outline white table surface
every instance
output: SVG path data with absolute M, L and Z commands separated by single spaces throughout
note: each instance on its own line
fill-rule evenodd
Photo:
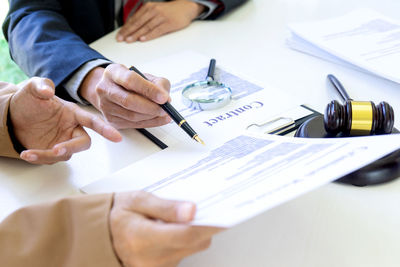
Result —
M 289 49 L 285 44 L 288 23 L 339 16 L 360 7 L 370 7 L 393 18 L 400 19 L 400 0 L 250 0 L 245 5 L 217 21 L 196 22 L 186 29 L 146 43 L 119 44 L 114 41 L 115 32 L 95 42 L 92 46 L 114 61 L 129 65 L 141 66 L 152 60 L 189 49 L 217 59 L 225 65 L 241 71 L 245 75 L 274 86 L 288 93 L 301 104 L 307 103 L 321 112 L 331 99 L 339 99 L 338 95 L 327 85 L 326 74 L 333 73 L 342 81 L 352 97 L 358 100 L 373 100 L 376 104 L 385 99 L 392 105 L 397 113 L 395 126 L 400 129 L 400 85 L 383 79 L 333 64 Z M 400 266 L 400 179 L 386 184 L 361 188 L 332 183 L 278 207 L 216 236 L 210 249 L 185 259 L 180 266 L 286 266 L 352 266 Z M 1 158 L 0 163 L 0 219 L 23 205 L 41 202 L 79 193 L 79 188 L 159 150 L 151 143 L 134 130 L 123 130 L 124 142 L 116 144 L 106 141 L 91 132 L 93 146 L 90 150 L 74 155 L 70 161 L 48 166 L 33 166 L 20 161 Z

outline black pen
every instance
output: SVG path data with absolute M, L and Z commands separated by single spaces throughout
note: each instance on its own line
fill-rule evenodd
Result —
M 152 134 L 150 132 L 143 128 L 137 128 L 136 130 L 138 131 L 147 138 L 160 148 L 163 149 L 167 148 L 168 146 L 159 139 Z
M 344 101 L 352 100 L 347 93 L 344 87 L 336 77 L 332 74 L 328 74 L 327 77 L 335 88 L 339 93 L 340 94 Z
M 189 124 L 179 112 L 168 102 L 164 103 L 166 104 L 160 104 L 161 108 L 174 120 L 176 124 L 184 130 L 191 138 L 200 143 L 204 145 L 204 143 L 202 140 Z M 147 80 L 148 80 L 138 69 L 133 66 L 132 65 L 129 69 L 129 70 L 134 71 L 142 77 Z

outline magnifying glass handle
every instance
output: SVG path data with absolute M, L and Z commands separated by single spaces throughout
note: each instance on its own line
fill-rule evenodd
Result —
M 206 80 L 209 81 L 213 81 L 214 79 L 214 75 L 216 63 L 216 60 L 215 59 L 211 59 L 210 62 L 208 70 L 208 72 Z

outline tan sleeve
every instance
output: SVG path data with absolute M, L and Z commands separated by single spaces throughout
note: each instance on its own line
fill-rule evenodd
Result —
M 20 209 L 9 216 L 0 225 L 0 265 L 9 267 L 26 266 L 32 267 L 55 266 L 88 267 L 121 267 L 112 247 L 108 221 L 109 212 L 112 205 L 112 194 L 104 194 L 74 197 L 63 199 L 53 203 L 33 206 Z
M 0 82 L 0 139 L 0 156 L 19 158 L 19 154 L 15 150 L 14 148 L 8 132 L 7 121 L 7 116 L 11 98 L 13 94 L 17 91 L 17 87 L 6 83 Z

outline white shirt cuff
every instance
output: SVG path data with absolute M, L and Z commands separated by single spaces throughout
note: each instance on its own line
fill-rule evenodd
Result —
M 202 5 L 206 7 L 206 10 L 197 17 L 196 19 L 203 20 L 205 19 L 213 13 L 218 6 L 217 4 L 209 1 L 203 0 L 191 0 L 191 1 Z
M 87 74 L 92 70 L 95 68 L 103 65 L 113 63 L 109 61 L 102 59 L 95 59 L 97 60 L 92 60 L 87 62 L 80 67 L 71 77 L 68 81 L 62 84 L 62 86 L 66 89 L 68 93 L 73 99 L 82 104 L 89 104 L 85 99 L 81 98 L 79 94 L 78 93 L 79 88 Z

